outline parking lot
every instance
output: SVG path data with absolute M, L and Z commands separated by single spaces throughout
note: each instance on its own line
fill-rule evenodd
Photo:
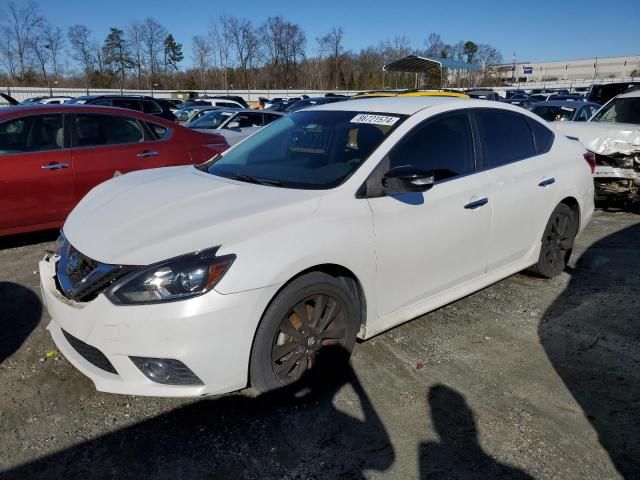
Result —
M 3 441 L 0 450 L 0 478 L 286 478 L 291 479 L 352 478 L 637 478 L 640 474 L 640 308 L 640 216 L 628 213 L 599 211 L 577 244 L 569 269 L 551 281 L 520 273 L 448 306 L 400 326 L 356 346 L 350 371 L 331 383 L 315 379 L 294 390 L 258 396 L 250 390 L 217 398 L 182 400 L 119 396 L 96 392 L 92 383 L 58 354 L 46 328 L 49 318 L 40 300 L 36 265 L 44 250 L 53 248 L 54 232 L 3 239 L 0 252 L 0 420 Z

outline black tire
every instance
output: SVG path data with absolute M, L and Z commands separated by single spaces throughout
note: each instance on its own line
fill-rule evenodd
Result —
M 540 255 L 537 263 L 529 269 L 531 272 L 545 278 L 551 278 L 559 274 L 565 269 L 571 254 L 578 226 L 574 213 L 568 205 L 561 203 L 553 211 L 543 234 Z
M 342 362 L 348 358 L 354 346 L 360 321 L 360 310 L 359 303 L 349 289 L 349 279 L 337 278 L 321 272 L 312 272 L 296 279 L 279 292 L 265 312 L 256 333 L 252 350 L 250 364 L 250 378 L 252 386 L 262 393 L 295 383 L 311 369 L 317 369 L 316 364 L 322 363 L 327 364 L 339 357 Z

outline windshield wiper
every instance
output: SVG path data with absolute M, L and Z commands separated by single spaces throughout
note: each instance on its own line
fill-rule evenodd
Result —
M 229 178 L 246 182 L 263 185 L 281 187 L 283 183 L 277 180 L 267 179 L 258 178 L 250 175 L 244 174 L 235 174 L 227 178 Z

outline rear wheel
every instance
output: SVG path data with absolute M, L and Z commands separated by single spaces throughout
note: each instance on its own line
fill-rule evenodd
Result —
M 546 278 L 550 278 L 559 274 L 564 270 L 570 257 L 577 232 L 577 221 L 574 213 L 568 205 L 560 203 L 553 212 L 548 222 L 543 236 L 539 260 L 530 270 L 534 273 Z
M 354 346 L 360 316 L 358 304 L 343 282 L 336 278 L 322 272 L 313 272 L 298 278 L 285 287 L 277 296 L 266 310 L 255 337 L 250 364 L 250 374 L 252 385 L 260 391 L 264 392 L 295 383 L 309 370 L 316 367 L 317 363 L 330 361 L 329 356 L 347 358 Z

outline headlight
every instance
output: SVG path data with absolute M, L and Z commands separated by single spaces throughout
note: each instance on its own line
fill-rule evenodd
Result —
M 235 255 L 216 256 L 218 247 L 213 248 L 174 258 L 130 273 L 117 282 L 106 291 L 106 295 L 113 303 L 122 305 L 159 303 L 186 299 L 201 295 L 213 288 L 224 275 L 235 259 Z

